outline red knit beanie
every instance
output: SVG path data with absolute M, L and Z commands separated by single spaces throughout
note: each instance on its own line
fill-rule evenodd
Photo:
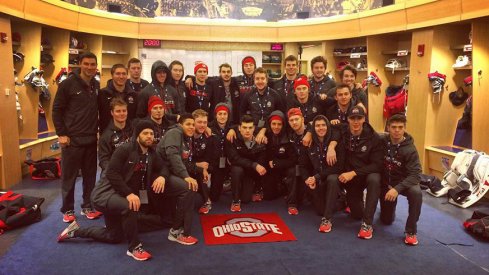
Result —
M 194 68 L 194 75 L 196 74 L 198 70 L 202 68 L 206 70 L 208 73 L 208 66 L 204 63 L 198 63 Z
M 294 81 L 294 91 L 298 86 L 302 85 L 306 85 L 309 89 L 310 87 L 310 85 L 306 76 L 302 75 L 304 76 L 301 76 L 295 80 Z
M 160 97 L 156 96 L 151 96 L 148 101 L 148 114 L 150 114 L 152 109 L 155 105 L 162 105 L 164 109 L 165 105 L 163 101 Z

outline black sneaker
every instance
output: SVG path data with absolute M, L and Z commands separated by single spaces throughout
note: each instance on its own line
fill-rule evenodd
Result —
M 131 251 L 129 251 L 129 250 L 125 253 L 129 256 L 139 261 L 145 261 L 151 258 L 152 256 L 151 254 L 144 250 L 144 249 L 140 243 L 138 246 Z

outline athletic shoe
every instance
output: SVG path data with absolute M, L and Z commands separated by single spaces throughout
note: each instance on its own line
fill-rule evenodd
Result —
M 197 243 L 198 241 L 195 237 L 191 236 L 184 236 L 182 231 L 170 229 L 169 233 L 168 238 L 170 241 L 174 241 L 184 245 L 193 245 Z
M 67 223 L 71 223 L 76 220 L 76 218 L 75 214 L 73 210 L 68 210 L 70 211 L 65 212 L 63 216 L 63 222 Z
M 62 242 L 65 240 L 69 239 L 74 238 L 74 232 L 80 228 L 75 219 L 66 229 L 65 229 L 62 231 L 60 235 L 58 235 L 57 240 L 58 242 Z
M 263 194 L 259 192 L 255 193 L 254 193 L 252 197 L 252 201 L 255 202 L 259 202 L 263 200 Z
M 452 65 L 453 68 L 459 68 L 467 66 L 471 64 L 470 61 L 469 57 L 466 55 L 462 56 L 458 56 L 456 60 L 455 64 Z
M 409 245 L 414 246 L 418 245 L 417 235 L 416 234 L 406 233 L 404 243 L 405 241 L 405 244 Z
M 291 215 L 298 215 L 299 213 L 298 209 L 295 207 L 288 207 L 288 214 Z
M 144 249 L 140 243 L 138 246 L 131 251 L 129 251 L 129 250 L 125 253 L 129 256 L 139 261 L 145 261 L 151 258 L 152 256 L 151 254 L 144 250 Z
M 238 202 L 233 202 L 230 209 L 232 213 L 233 212 L 241 212 L 241 208 L 239 200 Z
M 92 210 L 93 209 L 87 208 L 83 208 L 80 214 L 84 216 L 86 216 L 87 219 L 91 220 L 98 219 L 102 214 L 101 212 Z
M 326 233 L 330 232 L 332 229 L 332 225 L 331 221 L 323 217 L 321 221 L 320 227 L 319 228 L 319 232 Z
M 199 212 L 201 214 L 208 214 L 210 210 L 212 207 L 210 202 L 205 203 L 203 206 L 200 207 Z
M 373 229 L 371 225 L 367 225 L 366 223 L 362 223 L 361 228 L 357 236 L 360 238 L 365 239 L 371 239 L 373 235 Z

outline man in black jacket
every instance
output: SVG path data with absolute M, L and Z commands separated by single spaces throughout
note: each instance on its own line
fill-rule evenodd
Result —
M 63 222 L 71 222 L 76 219 L 74 211 L 74 195 L 75 181 L 81 168 L 83 178 L 83 193 L 82 214 L 89 219 L 97 219 L 101 214 L 93 210 L 90 200 L 90 195 L 95 185 L 97 168 L 97 143 L 98 111 L 97 96 L 99 88 L 99 84 L 94 77 L 96 73 L 97 59 L 93 53 L 85 53 L 79 58 L 80 72 L 75 72 L 59 85 L 53 105 L 53 122 L 58 136 L 58 140 L 62 148 L 62 191 L 62 204 Z
M 230 109 L 228 105 L 224 103 L 218 103 L 214 111 L 215 115 L 215 118 L 209 126 L 211 130 L 215 153 L 213 154 L 214 160 L 212 164 L 214 166 L 212 169 L 212 177 L 210 191 L 210 199 L 214 202 L 218 201 L 222 192 L 224 181 L 229 178 L 230 167 L 225 150 L 225 146 L 226 136 L 232 125 L 230 124 L 229 119 Z
M 137 93 L 129 87 L 131 86 L 126 83 L 127 78 L 127 70 L 123 64 L 114 64 L 111 69 L 111 73 L 112 79 L 107 82 L 107 87 L 103 88 L 98 94 L 99 116 L 99 130 L 102 134 L 112 119 L 110 103 L 113 98 L 121 98 L 127 103 L 127 117 L 129 124 L 136 117 L 137 103 Z
M 349 86 L 344 84 L 340 84 L 335 88 L 336 92 L 334 97 L 336 103 L 328 108 L 326 112 L 326 116 L 330 121 L 331 125 L 338 125 L 342 123 L 346 125 L 348 122 L 347 115 L 349 111 L 355 104 L 354 99 L 353 101 L 351 91 Z M 339 127 L 341 126 L 336 126 Z
M 209 189 L 207 184 L 209 176 L 213 171 L 214 166 L 213 163 L 215 159 L 214 156 L 215 151 L 214 150 L 213 138 L 207 136 L 205 132 L 208 124 L 208 113 L 201 109 L 198 109 L 191 113 L 195 123 L 195 131 L 193 137 L 192 144 L 193 156 L 195 164 L 197 167 L 202 169 L 202 173 L 198 175 L 200 187 L 199 189 L 203 199 L 204 203 L 199 210 L 199 214 L 208 214 L 211 208 L 211 201 L 209 195 Z
M 131 89 L 135 91 L 137 93 L 141 92 L 149 83 L 147 80 L 141 78 L 142 65 L 140 60 L 136 58 L 133 58 L 129 59 L 127 67 L 129 72 L 129 77 L 127 80 L 127 85 L 129 85 Z
M 148 102 L 148 110 L 147 108 L 149 119 L 153 123 L 154 135 L 154 145 L 156 146 L 164 136 L 168 129 L 176 123 L 175 117 L 169 118 L 165 113 L 165 106 L 163 100 L 157 96 L 151 96 Z
M 328 75 L 326 73 L 327 61 L 323 56 L 317 56 L 312 59 L 310 63 L 311 69 L 313 76 L 311 80 L 309 80 L 310 86 L 310 90 L 313 96 L 327 95 L 327 93 L 330 89 L 335 87 L 336 85 L 335 81 Z
M 207 82 L 208 74 L 208 68 L 206 64 L 202 63 L 198 63 L 194 68 L 195 82 L 192 87 L 192 88 L 187 91 L 186 100 L 187 98 L 186 106 L 186 110 L 189 114 L 198 109 L 201 109 L 207 112 L 211 111 L 211 103 L 214 99 L 214 94 L 212 86 Z
M 289 139 L 286 132 L 285 115 L 280 111 L 274 111 L 269 116 L 267 124 L 267 137 L 268 141 L 266 147 L 266 162 L 268 170 L 264 178 L 263 185 L 263 197 L 267 200 L 272 200 L 286 194 L 286 201 L 288 209 L 288 214 L 293 215 L 298 215 L 296 191 L 297 191 L 295 177 L 296 173 L 295 168 L 298 156 L 294 145 Z M 285 189 L 281 186 L 285 182 Z
M 253 133 L 255 129 L 252 116 L 244 115 L 241 119 L 241 123 L 239 126 L 239 132 L 237 137 L 232 143 L 226 139 L 225 148 L 227 156 L 231 164 L 231 180 L 233 201 L 231 207 L 231 212 L 241 212 L 241 202 L 248 203 L 251 199 L 253 191 L 257 194 L 261 192 L 262 180 L 267 171 L 265 167 L 266 165 L 265 144 L 257 144 Z
M 179 97 L 179 101 L 178 99 L 180 105 L 179 109 L 182 111 L 186 110 L 186 99 L 187 87 L 186 89 L 185 84 L 182 80 L 184 75 L 184 68 L 183 63 L 177 60 L 175 60 L 170 63 L 169 68 L 171 75 L 170 82 L 169 82 L 172 87 L 176 90 Z
M 138 96 L 138 100 L 137 117 L 142 118 L 146 117 L 149 98 L 154 95 L 158 96 L 164 101 L 165 105 L 165 111 L 166 115 L 177 118 L 179 114 L 183 113 L 185 111 L 180 109 L 179 97 L 176 91 L 172 86 L 167 84 L 170 80 L 170 73 L 169 69 L 166 64 L 162 61 L 158 60 L 153 63 L 151 70 L 152 82 L 145 88 L 140 92 Z
M 188 188 L 195 192 L 198 190 L 198 181 L 204 177 L 196 177 L 203 174 L 203 169 L 198 167 L 193 156 L 192 143 L 192 138 L 195 131 L 194 118 L 189 114 L 184 114 L 180 116 L 179 123 L 169 130 L 157 146 L 157 151 L 162 158 L 170 165 L 170 171 L 175 181 L 180 185 L 190 187 Z M 168 238 L 173 241 L 186 245 L 191 245 L 196 243 L 198 240 L 190 236 L 191 232 L 190 224 L 186 223 L 184 226 L 184 230 L 179 230 L 174 228 L 170 230 Z M 191 214 L 189 214 L 189 222 L 191 222 Z
M 115 150 L 120 146 L 128 142 L 132 136 L 132 131 L 133 131 L 131 123 L 127 123 L 127 103 L 123 99 L 119 98 L 113 98 L 110 103 L 112 119 L 108 126 L 99 139 L 99 149 L 98 151 L 99 165 L 102 169 L 101 174 L 105 171 L 112 155 Z
M 250 93 L 254 85 L 254 72 L 257 67 L 256 66 L 256 61 L 254 57 L 250 56 L 245 56 L 242 60 L 241 62 L 243 75 L 238 76 L 235 78 L 237 83 L 240 95 L 240 98 L 243 98 L 246 94 Z M 239 120 L 239 118 L 236 119 Z
M 261 67 L 255 70 L 254 77 L 255 86 L 252 90 L 252 92 L 245 95 L 242 99 L 240 109 L 240 117 L 246 114 L 250 114 L 252 118 L 257 131 L 265 126 L 265 122 L 268 117 L 273 111 L 278 110 L 285 112 L 286 107 L 285 102 L 279 94 L 274 90 L 268 87 L 268 76 L 266 70 Z
M 405 227 L 405 243 L 409 245 L 417 245 L 417 222 L 421 213 L 422 199 L 421 189 L 419 183 L 420 181 L 421 167 L 418 154 L 413 139 L 409 134 L 405 132 L 406 121 L 406 117 L 400 114 L 396 114 L 389 118 L 387 124 L 389 135 L 383 136 L 384 154 L 384 168 L 382 189 L 380 198 L 381 212 L 380 216 L 381 220 L 384 224 L 392 224 L 395 218 L 395 213 L 398 195 L 401 194 L 407 197 L 409 208 L 409 213 Z
M 284 64 L 286 73 L 283 76 L 283 77 L 271 83 L 271 87 L 281 96 L 284 101 L 294 98 L 294 82 L 298 75 L 298 61 L 297 57 L 293 55 L 288 55 L 284 60 Z
M 368 99 L 367 95 L 359 83 L 356 83 L 357 71 L 353 66 L 347 65 L 339 72 L 340 78 L 340 84 L 349 85 L 353 100 L 357 104 L 361 104 L 365 110 L 368 110 Z M 334 87 L 328 91 L 328 98 L 334 98 L 336 91 Z
M 356 219 L 363 219 L 361 228 L 358 234 L 358 238 L 371 239 L 373 235 L 372 223 L 380 194 L 382 161 L 383 157 L 382 142 L 379 136 L 369 124 L 365 122 L 365 112 L 363 108 L 359 106 L 352 107 L 348 114 L 348 125 L 343 125 L 341 131 L 342 141 L 346 151 L 347 157 L 345 165 L 345 172 L 340 175 L 339 179 L 347 191 L 347 203 L 351 210 L 351 216 Z M 367 189 L 365 208 L 363 197 L 364 189 Z
M 310 91 L 310 85 L 308 81 L 306 76 L 302 75 L 294 81 L 294 96 L 288 99 L 287 104 L 287 109 L 296 108 L 300 108 L 306 124 L 309 124 L 317 115 L 325 113 L 324 104 L 318 97 L 313 95 Z
M 110 243 L 119 243 L 125 238 L 128 242 L 128 249 L 126 254 L 141 262 L 148 259 L 152 256 L 144 250 L 138 236 L 138 231 L 147 231 L 147 217 L 144 213 L 153 207 L 159 205 L 161 200 L 167 198 L 176 198 L 177 202 L 176 210 L 177 214 L 173 224 L 173 229 L 178 231 L 183 226 L 189 226 L 192 220 L 193 194 L 188 187 L 169 175 L 167 163 L 164 163 L 152 147 L 153 141 L 152 125 L 149 121 L 143 120 L 136 125 L 132 142 L 120 146 L 114 153 L 110 161 L 106 172 L 95 189 L 92 196 L 95 207 L 105 214 L 105 227 L 96 227 L 80 228 L 75 221 L 58 236 L 58 242 L 73 238 L 91 238 L 98 241 Z
M 215 110 L 216 105 L 220 103 L 226 103 L 230 109 L 229 118 L 232 123 L 237 125 L 239 122 L 240 93 L 237 81 L 232 76 L 232 69 L 230 65 L 226 63 L 219 65 L 219 78 L 211 80 L 210 84 L 214 93 L 213 103 L 211 101 L 211 110 Z
M 339 183 L 338 176 L 343 170 L 345 155 L 343 144 L 339 143 L 334 149 L 336 153 L 337 159 L 335 163 L 331 164 L 327 162 L 327 157 L 328 148 L 333 140 L 333 130 L 327 118 L 323 115 L 319 115 L 313 120 L 312 127 L 314 128 L 313 135 L 313 141 L 312 146 L 302 151 L 301 161 L 303 166 L 306 170 L 307 176 L 305 182 L 313 204 L 318 214 L 322 216 L 321 223 L 319 227 L 319 232 L 327 233 L 331 231 L 332 227 L 332 218 L 336 205 L 336 200 L 339 190 Z

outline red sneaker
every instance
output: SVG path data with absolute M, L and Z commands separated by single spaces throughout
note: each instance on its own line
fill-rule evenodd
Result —
M 406 233 L 404 243 L 405 241 L 405 244 L 409 245 L 414 246 L 418 245 L 417 235 L 416 234 Z
M 291 215 L 298 215 L 299 213 L 298 209 L 295 207 L 288 207 L 288 214 Z
M 241 212 L 241 209 L 240 202 L 233 202 L 230 209 L 232 213 L 233 212 Z
M 63 216 L 63 222 L 67 223 L 71 223 L 76 220 L 76 218 L 75 214 L 73 210 L 68 210 L 70 211 L 65 212 Z
M 319 232 L 326 233 L 330 232 L 332 229 L 332 223 L 330 221 L 323 217 L 319 228 Z
M 357 236 L 360 238 L 365 239 L 371 239 L 373 235 L 373 229 L 371 225 L 367 225 L 366 223 L 362 223 L 361 229 L 360 230 Z
M 182 232 L 180 231 L 175 231 L 171 229 L 168 236 L 168 238 L 170 241 L 174 241 L 184 245 L 193 245 L 197 243 L 198 241 L 195 237 L 191 236 L 184 236 Z
M 126 254 L 136 260 L 141 261 L 145 261 L 151 258 L 152 256 L 151 254 L 144 250 L 141 244 L 139 245 L 131 251 L 128 250 Z
M 87 208 L 83 208 L 80 214 L 84 216 L 86 216 L 87 219 L 91 220 L 98 219 L 101 215 L 102 217 L 102 212 L 91 210 L 93 209 Z
M 252 200 L 254 202 L 258 202 L 262 201 L 263 197 L 264 196 L 260 193 L 255 193 L 254 195 L 253 193 Z
M 207 203 L 206 203 L 202 206 L 200 207 L 199 212 L 201 214 L 208 214 L 210 210 L 212 207 L 211 208 L 211 203 L 209 202 Z
M 65 240 L 69 239 L 74 238 L 74 232 L 80 228 L 75 219 L 66 229 L 65 228 L 57 238 L 58 243 L 59 242 L 63 242 Z

